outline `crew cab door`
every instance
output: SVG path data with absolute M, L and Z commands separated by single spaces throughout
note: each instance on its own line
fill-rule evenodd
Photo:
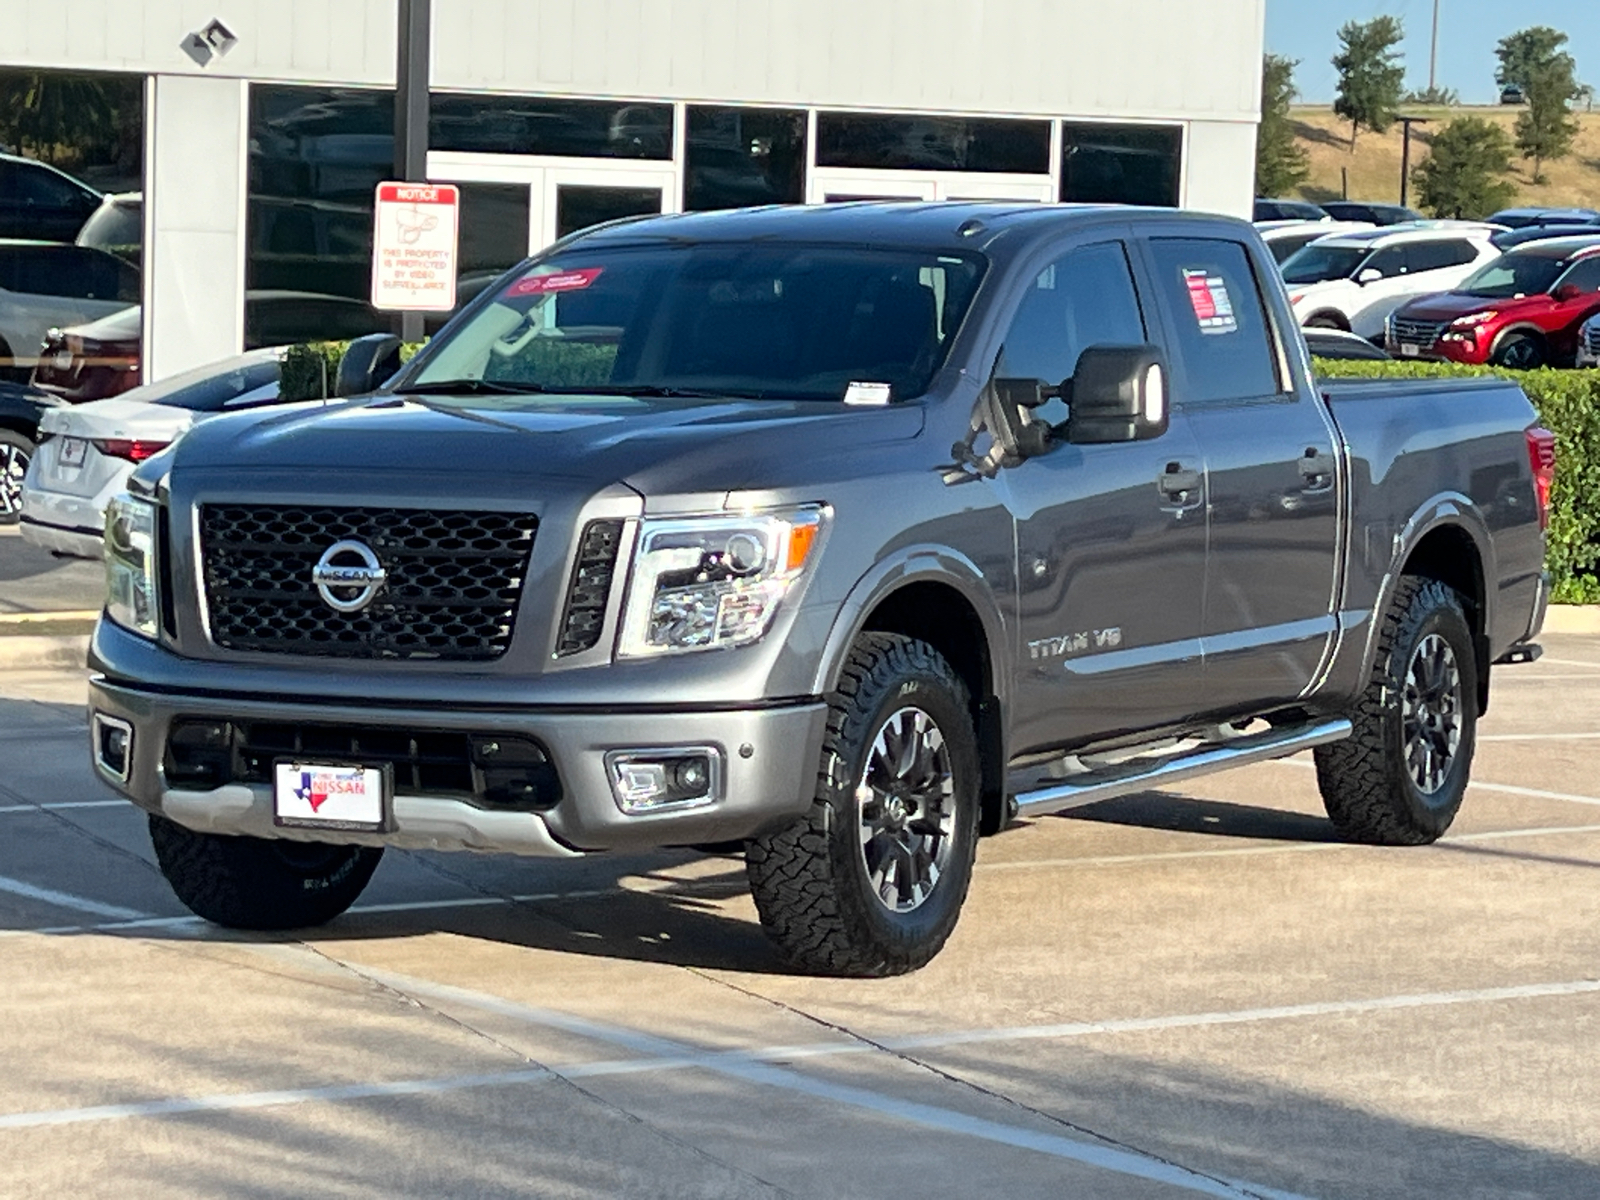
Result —
M 1200 604 L 1205 565 L 1204 481 L 1198 449 L 1184 416 L 1174 413 L 1164 435 L 1145 441 L 1090 445 L 1060 444 L 1001 473 L 996 480 L 1015 518 L 1020 639 L 1011 742 L 1014 753 L 1068 745 L 1131 730 L 1153 729 L 1182 719 L 1201 701 Z M 1154 323 L 1136 285 L 1124 239 L 1094 241 L 1043 259 L 1033 268 L 1011 318 L 995 372 L 998 377 L 1041 380 L 1053 385 L 1073 375 L 1080 352 L 1093 345 L 1138 345 L 1153 340 Z M 1053 425 L 1065 417 L 1059 400 L 1035 412 Z
M 1259 282 L 1270 263 L 1254 263 L 1245 243 L 1221 238 L 1152 238 L 1144 243 L 1168 332 L 1173 404 L 1185 412 L 1203 456 L 1208 489 L 1209 548 L 1202 619 L 1206 710 L 1219 715 L 1264 709 L 1296 699 L 1314 680 L 1334 630 L 1334 594 L 1339 550 L 1340 474 L 1332 419 L 1316 394 L 1297 388 Z M 1227 311 L 1222 320 L 1202 314 Z

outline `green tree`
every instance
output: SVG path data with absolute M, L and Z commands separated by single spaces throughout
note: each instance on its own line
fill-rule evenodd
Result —
M 1402 98 L 1402 104 L 1436 107 L 1455 107 L 1460 105 L 1459 93 L 1454 89 L 1438 86 L 1431 86 L 1426 88 L 1407 91 Z
M 1507 205 L 1515 194 L 1515 187 L 1503 177 L 1509 170 L 1513 146 L 1501 126 L 1479 117 L 1464 117 L 1452 120 L 1431 136 L 1431 155 L 1413 170 L 1412 177 L 1419 204 L 1437 218 L 1479 219 Z
M 1405 70 L 1397 47 L 1403 39 L 1403 27 L 1398 19 L 1385 14 L 1367 22 L 1348 22 L 1337 31 L 1341 49 L 1331 60 L 1340 77 L 1333 111 L 1352 122 L 1351 149 L 1355 146 L 1357 135 L 1362 128 L 1381 133 L 1393 123 L 1402 92 Z
M 83 154 L 84 149 L 103 142 L 115 127 L 118 107 L 102 80 L 89 75 L 8 70 L 0 73 L 0 135 L 13 150 L 48 161 L 68 161 Z
M 1562 52 L 1560 48 L 1569 41 L 1567 34 L 1546 26 L 1535 26 L 1512 34 L 1500 40 L 1495 52 L 1500 64 L 1495 73 L 1496 82 L 1502 87 L 1514 85 L 1527 89 L 1532 85 L 1535 72 Z
M 1520 67 L 1527 72 L 1522 85 L 1525 90 L 1526 108 L 1519 114 L 1515 127 L 1515 142 L 1522 156 L 1533 160 L 1533 183 L 1541 183 L 1543 162 L 1564 157 L 1570 152 L 1579 127 L 1570 110 L 1570 103 L 1582 93 L 1575 77 L 1575 63 L 1571 55 L 1553 48 L 1545 60 Z M 1555 47 L 1566 40 L 1566 34 L 1556 34 Z M 1556 32 L 1540 27 L 1538 31 L 1546 33 Z
M 1307 151 L 1298 144 L 1289 116 L 1291 104 L 1296 94 L 1292 73 L 1298 61 L 1268 53 L 1263 59 L 1261 113 L 1256 152 L 1255 194 L 1259 196 L 1279 196 L 1287 194 L 1309 176 Z

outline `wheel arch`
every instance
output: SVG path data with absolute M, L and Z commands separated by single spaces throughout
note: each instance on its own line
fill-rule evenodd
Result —
M 1322 321 L 1331 322 L 1331 327 L 1347 332 L 1353 332 L 1353 328 L 1349 317 L 1339 309 L 1333 308 L 1324 308 L 1317 310 L 1306 317 L 1301 323 L 1304 328 L 1317 327 L 1315 322 Z
M 1538 341 L 1544 349 L 1548 361 L 1550 342 L 1548 334 L 1536 325 L 1522 322 L 1510 325 L 1498 332 L 1491 343 L 1487 358 L 1491 361 L 1499 354 L 1508 340 L 1513 337 L 1527 335 Z

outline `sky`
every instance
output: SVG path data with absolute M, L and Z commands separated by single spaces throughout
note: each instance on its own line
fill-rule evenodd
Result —
M 1600 86 L 1600 0 L 1438 0 L 1440 9 L 1437 84 L 1458 91 L 1464 103 L 1493 103 L 1499 96 L 1494 80 L 1496 42 L 1516 30 L 1542 24 L 1568 33 L 1570 40 L 1566 48 L 1576 58 L 1579 80 Z M 1347 21 L 1365 21 L 1384 13 L 1401 19 L 1407 36 L 1403 46 L 1408 88 L 1424 88 L 1428 81 L 1429 45 L 1434 0 L 1266 0 L 1266 51 L 1301 60 L 1294 77 L 1303 103 L 1331 103 L 1337 85 L 1336 75 L 1329 61 L 1338 48 L 1336 30 Z

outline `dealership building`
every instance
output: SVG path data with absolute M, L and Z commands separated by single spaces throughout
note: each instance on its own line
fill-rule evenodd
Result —
M 1250 210 L 1265 0 L 479 0 L 432 0 L 428 178 L 460 186 L 462 291 L 584 225 L 633 213 L 875 198 L 1117 202 L 1177 205 L 1247 216 Z M 392 318 L 368 308 L 374 186 L 393 175 L 397 0 L 0 0 L 0 75 L 104 79 L 143 89 L 134 153 L 142 195 L 143 366 L 151 380 L 261 344 L 386 329 Z

